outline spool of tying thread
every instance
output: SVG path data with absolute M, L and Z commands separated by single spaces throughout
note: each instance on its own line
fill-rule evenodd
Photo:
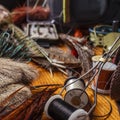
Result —
M 94 80 L 92 85 L 92 89 L 95 90 L 97 81 L 97 77 L 98 79 L 98 81 L 97 92 L 103 94 L 109 94 L 110 92 L 110 88 L 111 78 L 113 73 L 116 69 L 117 67 L 114 63 L 108 62 L 106 62 L 103 67 L 101 71 L 99 77 L 98 74 L 95 76 L 95 80 Z M 98 72 L 98 69 L 97 70 Z
M 60 95 L 55 95 L 51 97 L 47 102 L 44 109 L 45 112 L 48 117 L 53 119 L 56 120 L 89 120 L 89 118 L 88 114 L 85 110 L 81 109 L 77 109 L 64 101 Z
M 82 79 L 78 80 L 76 79 L 78 78 L 72 77 L 68 78 L 65 82 L 66 89 L 66 93 L 64 99 L 67 103 L 68 101 L 68 103 L 76 108 L 85 108 L 87 105 L 89 101 L 87 93 L 84 91 L 85 87 L 85 84 L 83 80 Z

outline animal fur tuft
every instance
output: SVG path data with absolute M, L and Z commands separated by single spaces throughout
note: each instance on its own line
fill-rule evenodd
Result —
M 0 87 L 3 87 L 4 85 L 16 83 L 22 83 L 26 85 L 30 84 L 37 76 L 38 73 L 37 72 L 34 68 L 25 63 L 17 62 L 10 59 L 0 58 Z

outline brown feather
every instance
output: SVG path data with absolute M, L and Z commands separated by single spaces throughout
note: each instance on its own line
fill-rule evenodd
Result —
M 3 88 L 0 92 L 0 112 L 1 110 L 0 115 L 0 117 L 10 112 L 15 109 L 24 102 L 24 101 L 32 96 L 32 94 L 29 88 L 24 85 L 20 84 L 11 84 L 13 85 L 8 85 L 8 86 Z M 4 108 L 4 112 L 3 110 Z
M 8 120 L 32 120 L 41 119 L 43 113 L 44 107 L 45 104 L 50 97 L 59 87 L 59 86 L 57 87 L 51 88 L 45 87 L 47 88 L 43 88 L 37 89 L 37 92 L 33 94 L 33 96 L 25 101 L 25 102 L 16 109 L 14 110 L 10 113 L 6 114 L 6 115 L 1 117 L 1 119 Z

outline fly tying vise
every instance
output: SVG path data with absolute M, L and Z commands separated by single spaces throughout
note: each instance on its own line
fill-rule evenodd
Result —
M 108 52 L 104 53 L 102 57 L 99 60 L 95 66 L 94 66 L 87 72 L 83 75 L 78 78 L 72 77 L 66 80 L 64 86 L 59 94 L 60 95 L 55 95 L 50 98 L 47 102 L 44 109 L 45 112 L 48 117 L 53 119 L 54 120 L 90 120 L 91 113 L 92 113 L 96 106 L 97 102 L 97 94 L 98 78 L 102 69 L 104 65 L 114 54 L 118 49 L 120 46 L 119 44 L 117 44 L 120 39 L 120 36 L 116 38 L 116 39 L 111 47 L 111 48 Z M 86 92 L 86 90 L 95 77 L 97 74 L 97 78 L 96 85 L 94 91 L 94 99 L 93 103 L 90 107 L 89 110 L 87 110 L 84 108 L 87 104 L 89 100 L 88 96 Z M 82 79 L 91 72 L 94 72 L 92 76 L 88 82 L 86 82 L 86 85 Z M 66 91 L 66 93 L 64 99 L 62 98 L 62 94 L 65 89 Z M 94 70 L 97 69 L 97 71 Z

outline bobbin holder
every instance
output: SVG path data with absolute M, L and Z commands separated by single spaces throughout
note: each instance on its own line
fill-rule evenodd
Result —
M 92 106 L 88 112 L 89 116 L 90 115 L 92 111 L 93 111 L 96 106 L 97 102 L 97 93 L 98 79 L 102 69 L 105 63 L 110 60 L 110 59 L 119 48 L 120 46 L 120 36 L 118 36 L 114 42 L 109 50 L 110 51 L 105 52 L 99 60 L 95 66 L 94 66 L 87 72 L 78 78 L 73 82 L 64 86 L 59 94 L 61 95 L 65 89 L 65 88 L 71 84 L 75 83 L 75 82 L 80 80 L 81 79 L 82 79 L 92 72 L 95 71 L 94 73 L 87 83 L 83 91 L 84 92 L 93 80 L 97 74 L 96 84 L 95 87 L 96 85 L 94 92 L 94 102 Z

